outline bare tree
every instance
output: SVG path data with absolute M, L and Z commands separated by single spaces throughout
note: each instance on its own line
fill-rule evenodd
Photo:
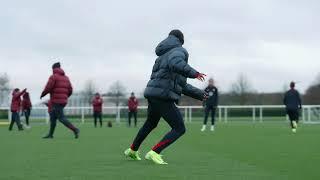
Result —
M 231 94 L 235 97 L 238 102 L 238 104 L 243 105 L 247 104 L 249 99 L 249 95 L 254 92 L 253 91 L 251 87 L 251 85 L 247 77 L 243 74 L 239 74 L 238 78 L 237 78 L 236 82 L 233 83 L 231 87 Z
M 316 78 L 314 82 L 314 85 L 319 85 L 320 83 L 320 73 L 319 73 Z
M 91 103 L 92 99 L 94 95 L 97 91 L 96 87 L 93 81 L 94 80 L 87 80 L 85 84 L 84 90 L 81 93 L 82 97 L 83 96 L 85 104 L 86 103 L 92 104 Z
M 316 79 L 312 85 L 307 89 L 304 97 L 304 104 L 319 104 L 320 100 L 320 73 L 316 78 Z
M 7 106 L 8 104 L 8 100 L 10 99 L 8 99 L 10 92 L 10 88 L 9 81 L 10 83 L 9 77 L 5 72 L 4 74 L 0 74 L 0 106 Z
M 117 81 L 113 83 L 110 87 L 107 93 L 105 94 L 108 96 L 113 97 L 109 100 L 112 102 L 116 104 L 116 106 L 119 106 L 121 101 L 121 97 L 122 99 L 126 94 L 126 89 L 124 85 L 121 85 L 123 84 L 119 81 Z

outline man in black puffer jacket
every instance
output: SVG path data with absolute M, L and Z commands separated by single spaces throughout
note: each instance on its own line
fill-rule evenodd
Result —
M 286 110 L 287 114 L 289 117 L 292 130 L 293 133 L 296 133 L 297 128 L 297 124 L 299 120 L 299 109 L 302 109 L 302 105 L 301 98 L 299 93 L 295 88 L 295 82 L 291 82 L 290 85 L 290 90 L 285 93 L 284 97 L 283 102 L 286 107 Z
M 141 144 L 152 130 L 156 127 L 161 117 L 169 124 L 172 130 L 164 136 L 162 140 L 152 148 L 152 150 L 146 154 L 146 159 L 151 160 L 157 164 L 166 164 L 159 154 L 166 148 L 185 133 L 185 126 L 180 111 L 175 105 L 179 100 L 182 94 L 192 97 L 199 100 L 203 100 L 207 97 L 205 92 L 187 83 L 187 78 L 196 78 L 204 82 L 204 74 L 200 73 L 188 65 L 188 53 L 182 46 L 184 43 L 184 38 L 182 32 L 179 30 L 172 30 L 169 34 L 169 36 L 158 45 L 156 49 L 156 55 L 158 56 L 153 67 L 150 81 L 149 81 L 145 90 L 144 95 L 148 100 L 148 116 L 146 121 L 143 126 L 139 131 L 135 139 L 130 148 L 125 151 L 125 155 L 135 160 L 141 160 L 137 152 Z

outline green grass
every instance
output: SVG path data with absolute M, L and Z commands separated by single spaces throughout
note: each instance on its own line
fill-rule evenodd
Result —
M 216 132 L 200 132 L 200 123 L 187 124 L 187 134 L 176 143 L 163 152 L 164 158 L 170 165 L 164 166 L 155 165 L 146 161 L 136 162 L 125 159 L 122 152 L 128 148 L 138 129 L 115 125 L 113 128 L 94 128 L 89 124 L 78 125 L 81 129 L 81 137 L 77 140 L 73 139 L 73 134 L 59 124 L 54 140 L 44 140 L 40 137 L 47 133 L 47 127 L 43 125 L 34 125 L 31 130 L 22 132 L 15 131 L 9 132 L 6 126 L 0 126 L 0 180 L 19 180 L 80 180 L 84 179 L 93 180 L 103 179 L 118 180 L 126 179 L 135 180 L 179 179 L 192 180 L 196 179 L 243 180 L 307 180 L 320 179 L 319 171 L 320 157 L 320 125 L 301 125 L 297 134 L 292 134 L 286 123 L 219 123 Z M 163 122 L 147 139 L 140 149 L 143 156 L 162 136 L 169 128 Z

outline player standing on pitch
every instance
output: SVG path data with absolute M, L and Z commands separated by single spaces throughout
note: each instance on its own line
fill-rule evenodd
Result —
M 131 119 L 133 114 L 134 118 L 134 127 L 138 126 L 137 125 L 137 118 L 138 104 L 138 100 L 135 96 L 134 92 L 132 92 L 130 98 L 128 100 L 128 126 L 131 127 Z
M 49 132 L 47 136 L 43 137 L 45 139 L 52 139 L 55 130 L 56 124 L 57 119 L 68 128 L 74 132 L 75 138 L 79 138 L 79 129 L 78 129 L 69 121 L 67 119 L 64 114 L 64 108 L 68 102 L 68 98 L 72 95 L 73 89 L 71 83 L 69 79 L 65 74 L 65 73 L 60 67 L 60 63 L 55 63 L 52 67 L 53 73 L 50 77 L 40 97 L 40 99 L 48 94 L 50 94 L 50 103 L 52 104 L 52 108 L 50 114 L 50 128 Z
M 215 120 L 216 110 L 218 103 L 218 90 L 214 84 L 214 79 L 210 77 L 208 86 L 205 89 L 205 91 L 208 95 L 208 100 L 207 98 L 204 102 L 204 110 L 205 112 L 204 123 L 202 127 L 201 131 L 205 131 L 209 114 L 211 111 L 211 131 L 214 131 Z
M 285 93 L 283 102 L 286 107 L 286 111 L 288 116 L 289 116 L 290 121 L 293 134 L 294 133 L 296 133 L 297 128 L 297 124 L 299 120 L 299 109 L 303 108 L 302 107 L 301 99 L 300 96 L 299 92 L 295 89 L 295 84 L 296 83 L 292 82 L 290 84 L 290 90 Z
M 180 100 L 181 93 L 199 100 L 203 100 L 207 97 L 205 92 L 187 83 L 187 78 L 196 78 L 204 82 L 204 74 L 200 73 L 188 65 L 188 52 L 182 46 L 184 43 L 184 38 L 183 33 L 179 30 L 172 30 L 167 38 L 160 43 L 156 48 L 156 54 L 158 57 L 155 62 L 150 79 L 145 90 L 144 95 L 148 102 L 148 110 L 147 119 L 135 138 L 130 148 L 125 151 L 125 156 L 137 160 L 141 160 L 138 153 L 138 150 L 141 144 L 152 130 L 156 127 L 161 117 L 169 124 L 172 129 L 165 135 L 161 141 L 157 144 L 146 154 L 145 158 L 152 161 L 157 164 L 167 164 L 162 158 L 160 154 L 163 150 L 173 143 L 186 132 L 185 125 L 184 126 L 183 118 L 179 110 L 175 104 Z
M 96 92 L 95 96 L 92 101 L 93 111 L 94 123 L 94 127 L 97 127 L 97 119 L 99 119 L 100 127 L 102 127 L 102 112 L 103 100 L 98 92 L 97 94 Z
M 20 117 L 19 113 L 21 109 L 21 96 L 25 95 L 26 89 L 20 92 L 20 89 L 16 88 L 17 89 L 14 89 L 12 93 L 11 110 L 12 115 L 11 117 L 11 121 L 9 127 L 9 131 L 11 131 L 13 127 L 14 123 L 16 123 L 19 131 L 22 131 L 23 129 L 20 119 Z

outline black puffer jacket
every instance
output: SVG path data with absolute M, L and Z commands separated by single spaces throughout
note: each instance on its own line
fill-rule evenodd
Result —
M 298 91 L 294 89 L 292 89 L 286 92 L 284 97 L 283 102 L 286 107 L 286 109 L 291 110 L 297 110 L 302 107 L 302 104 L 300 95 Z
M 147 98 L 156 98 L 166 100 L 170 100 L 178 102 L 182 94 L 186 95 L 199 100 L 203 100 L 203 97 L 205 92 L 187 83 L 187 78 L 197 78 L 198 72 L 194 69 L 188 65 L 188 53 L 182 46 L 181 42 L 175 36 L 169 35 L 169 37 L 164 40 L 157 46 L 156 51 L 156 55 L 159 56 L 156 60 L 153 68 L 150 81 L 149 81 L 145 90 L 144 95 Z

